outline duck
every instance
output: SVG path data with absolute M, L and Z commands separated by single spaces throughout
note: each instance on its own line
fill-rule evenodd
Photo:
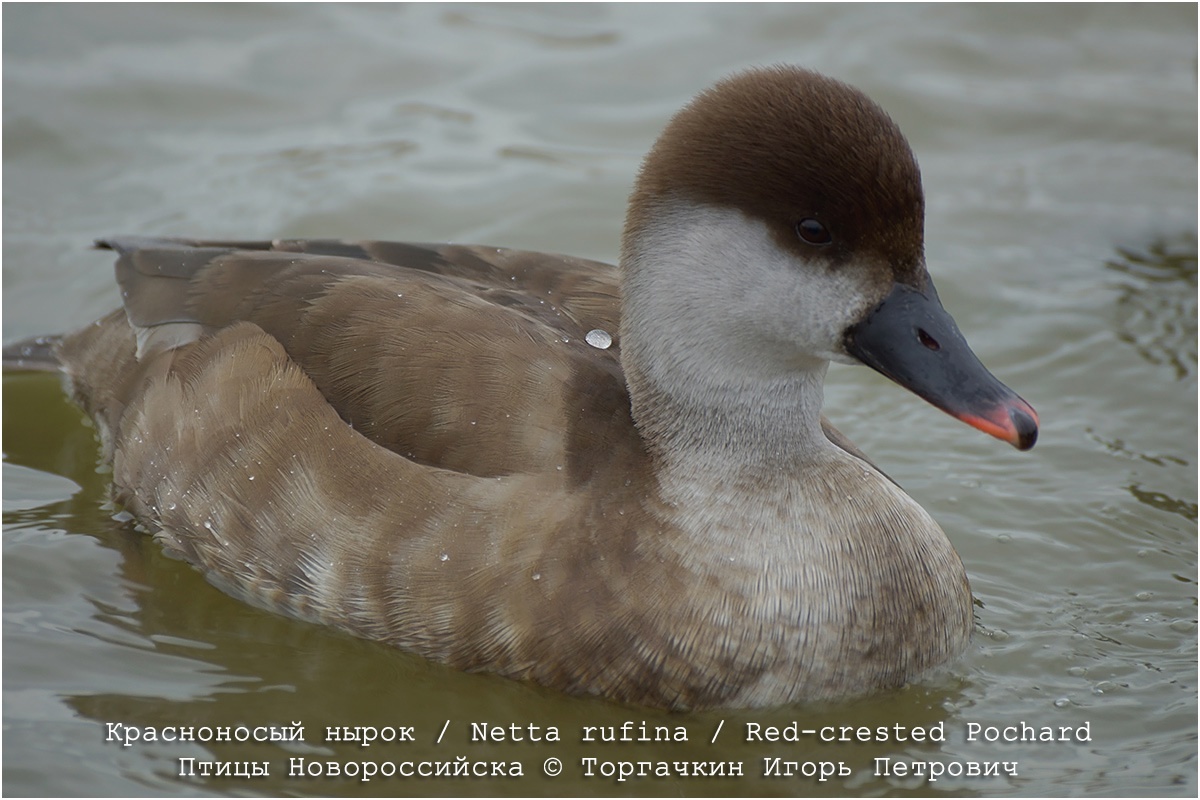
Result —
M 70 395 L 95 422 L 115 499 L 167 552 L 191 563 L 221 590 L 262 608 L 372 639 L 465 671 L 492 673 L 564 692 L 659 709 L 759 708 L 847 698 L 902 687 L 961 656 L 973 632 L 972 596 L 964 565 L 940 526 L 821 413 L 828 363 L 864 364 L 974 428 L 1024 450 L 1035 443 L 1039 420 L 1033 408 L 984 368 L 939 300 L 924 257 L 924 197 L 917 160 L 894 120 L 860 90 L 814 71 L 784 64 L 741 71 L 702 92 L 671 119 L 642 163 L 629 201 L 618 266 L 567 256 L 483 246 L 330 240 L 235 241 L 119 236 L 96 243 L 114 252 L 123 307 L 78 331 L 6 347 L 7 366 L 59 370 Z

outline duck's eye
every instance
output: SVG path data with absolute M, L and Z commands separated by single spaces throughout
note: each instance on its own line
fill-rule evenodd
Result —
M 811 245 L 820 246 L 832 243 L 832 237 L 827 228 L 820 222 L 812 218 L 805 218 L 796 223 L 796 230 L 799 237 L 805 242 Z

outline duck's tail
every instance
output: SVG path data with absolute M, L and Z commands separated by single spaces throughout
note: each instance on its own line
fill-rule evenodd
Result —
M 13 342 L 3 347 L 3 370 L 8 371 L 28 371 L 57 372 L 62 369 L 62 364 L 57 354 L 57 345 L 63 339 L 61 335 L 43 335 Z
M 64 370 L 64 361 L 60 354 L 60 345 L 67 334 L 38 336 L 16 341 L 4 346 L 2 361 L 4 371 L 60 372 Z M 169 248 L 183 248 L 192 246 L 192 240 L 172 238 L 155 238 L 124 236 L 118 236 L 94 241 L 94 249 L 114 250 L 123 256 L 134 251 L 148 247 Z M 235 243 L 213 243 L 213 247 L 225 244 L 261 249 L 270 247 L 270 243 L 239 242 Z

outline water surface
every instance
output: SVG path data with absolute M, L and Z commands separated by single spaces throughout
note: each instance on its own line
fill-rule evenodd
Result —
M 698 90 L 740 67 L 778 62 L 803 63 L 860 86 L 887 108 L 907 133 L 922 165 L 928 199 L 927 255 L 942 297 L 985 363 L 1036 406 L 1044 423 L 1038 448 L 1023 455 L 961 425 L 864 369 L 831 369 L 828 415 L 941 522 L 967 565 L 977 602 L 977 633 L 968 653 L 948 671 L 902 691 L 856 702 L 764 712 L 669 715 L 572 698 L 492 677 L 460 674 L 370 642 L 265 613 L 228 598 L 140 534 L 111 507 L 93 433 L 46 375 L 4 376 L 4 791 L 9 794 L 623 794 L 656 795 L 827 794 L 1196 795 L 1196 11 L 1194 6 L 908 6 L 37 5 L 4 7 L 4 340 L 81 326 L 119 303 L 108 255 L 87 250 L 93 237 L 117 233 L 239 237 L 356 237 L 479 242 L 615 259 L 625 198 L 641 157 L 669 115 Z M 288 760 L 455 760 L 520 760 L 528 777 L 408 780 L 288 778 Z M 945 726 L 947 743 L 741 743 L 745 722 L 781 725 Z M 106 725 L 281 726 L 304 723 L 304 743 L 106 743 Z M 582 759 L 743 761 L 744 778 L 587 778 Z M 1016 762 L 1016 776 L 937 780 L 873 774 L 874 758 L 949 762 Z M 1090 727 L 1090 742 L 966 742 L 966 724 L 1018 725 Z M 581 728 L 632 722 L 686 727 L 689 742 L 582 743 Z M 413 726 L 417 742 L 367 747 L 323 741 L 329 725 Z M 561 743 L 470 743 L 469 722 L 559 727 Z M 763 758 L 846 761 L 854 774 L 829 780 L 763 776 Z M 180 777 L 179 759 L 272 762 L 269 778 Z M 551 755 L 565 763 L 562 776 L 545 777 L 541 765 Z

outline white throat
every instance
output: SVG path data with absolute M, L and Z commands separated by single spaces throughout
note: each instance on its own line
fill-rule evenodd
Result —
M 763 223 L 734 210 L 676 202 L 654 210 L 626 239 L 623 255 L 622 361 L 630 383 L 635 421 L 659 455 L 724 470 L 736 466 L 786 469 L 819 457 L 831 447 L 820 427 L 824 376 L 842 325 L 837 293 L 845 289 L 805 273 L 805 264 L 778 246 Z

